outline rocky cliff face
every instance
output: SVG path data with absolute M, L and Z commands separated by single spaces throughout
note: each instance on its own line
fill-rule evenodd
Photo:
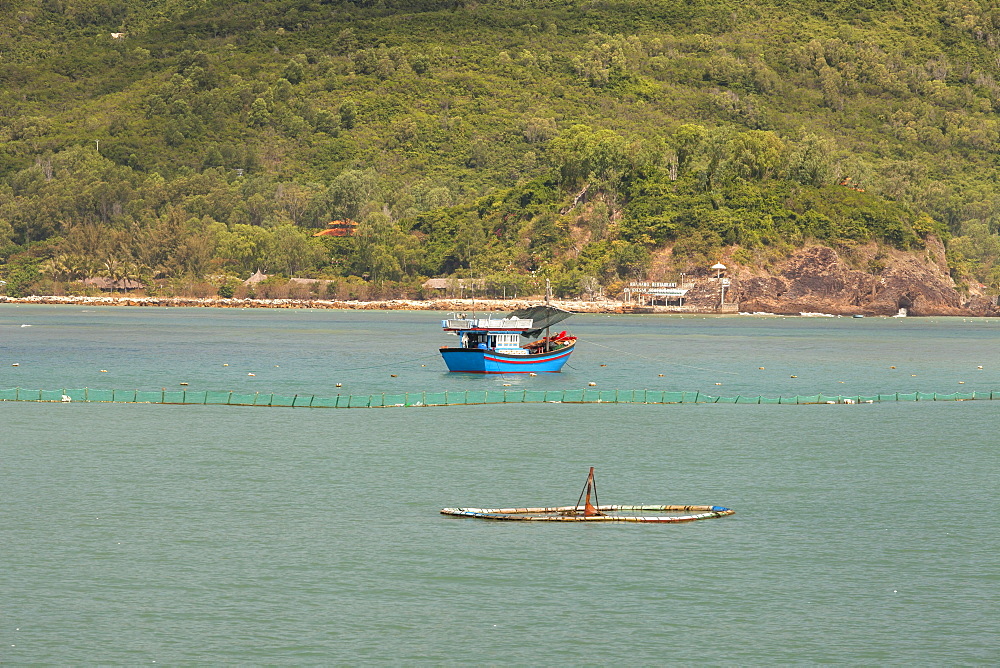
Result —
M 932 237 L 923 251 L 907 252 L 873 246 L 854 250 L 851 266 L 833 249 L 822 245 L 801 248 L 768 274 L 740 268 L 732 273 L 731 285 L 727 289 L 727 301 L 738 301 L 740 311 L 791 314 L 803 312 L 818 312 L 835 314 L 892 315 L 904 307 L 910 315 L 1000 315 L 996 297 L 977 295 L 963 297 L 956 289 L 947 269 L 944 246 Z M 705 280 L 688 296 L 687 303 L 692 306 L 705 307 L 719 303 L 718 282 Z

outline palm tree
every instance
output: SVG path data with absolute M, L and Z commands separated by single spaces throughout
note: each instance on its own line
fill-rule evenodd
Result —
M 124 277 L 124 269 L 123 262 L 114 256 L 108 255 L 103 262 L 103 268 L 100 272 L 100 275 L 108 277 L 110 280 L 112 293 L 114 292 L 116 283 Z

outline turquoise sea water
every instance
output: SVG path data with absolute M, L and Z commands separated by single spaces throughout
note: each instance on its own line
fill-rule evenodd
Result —
M 1000 587 L 997 430 L 1000 401 L 836 405 L 523 405 L 357 410 L 98 404 L 0 403 L 0 662 L 11 664 L 666 664 L 996 664 L 1000 659 L 996 610 Z M 1000 321 L 993 319 L 882 319 L 620 316 L 576 316 L 566 324 L 582 341 L 564 373 L 533 378 L 446 375 L 435 348 L 448 342 L 432 313 L 0 306 L 0 388 L 178 388 L 320 394 L 518 388 L 642 388 L 775 396 L 1000 390 Z M 737 509 L 733 517 L 675 526 L 494 523 L 440 516 L 440 507 L 574 503 L 590 465 L 595 466 L 602 503 L 712 503 Z

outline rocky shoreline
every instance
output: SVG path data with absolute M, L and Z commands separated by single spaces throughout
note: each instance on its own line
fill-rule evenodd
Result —
M 749 269 L 724 258 L 730 268 L 726 277 L 701 277 L 684 284 L 683 306 L 644 306 L 613 299 L 592 300 L 554 300 L 551 304 L 575 313 L 651 313 L 734 314 L 744 312 L 783 315 L 818 314 L 848 316 L 892 316 L 902 311 L 911 316 L 1000 317 L 1000 296 L 984 294 L 984 286 L 969 286 L 961 293 L 949 273 L 943 244 L 930 237 L 922 251 L 902 251 L 870 245 L 853 249 L 850 263 L 835 250 L 824 246 L 809 246 L 797 250 L 768 271 Z M 98 306 L 256 308 L 481 312 L 504 312 L 544 303 L 540 295 L 530 299 L 470 299 L 442 298 L 363 301 L 356 300 L 159 297 L 123 294 L 95 296 L 35 296 L 15 298 L 0 295 L 0 303 Z
M 412 300 L 400 299 L 368 301 L 305 299 L 262 299 L 120 296 L 32 296 L 17 298 L 0 295 L 0 304 L 27 304 L 87 306 L 118 306 L 176 308 L 307 309 L 342 310 L 389 310 L 467 312 L 507 312 L 544 303 L 544 299 L 442 299 Z M 806 299 L 787 302 L 750 299 L 739 305 L 729 303 L 722 310 L 712 299 L 696 300 L 686 306 L 639 306 L 616 300 L 599 301 L 551 300 L 552 305 L 574 313 L 629 314 L 667 314 L 734 315 L 738 314 L 812 316 L 816 315 L 847 316 L 856 315 L 887 316 L 896 314 L 895 306 L 876 309 L 824 300 Z M 1000 310 L 988 307 L 978 309 L 939 306 L 909 312 L 910 316 L 994 317 L 1000 314 Z
M 108 296 L 33 296 L 18 298 L 0 296 L 0 303 L 93 306 L 182 307 L 233 308 L 331 309 L 346 310 L 416 310 L 439 311 L 510 311 L 536 305 L 543 302 L 541 298 L 534 300 L 519 299 L 499 300 L 475 299 L 385 300 L 376 301 L 281 299 L 241 299 L 172 297 Z M 562 300 L 552 300 L 553 305 L 575 313 L 624 313 L 627 307 L 623 302 L 611 300 L 597 302 Z

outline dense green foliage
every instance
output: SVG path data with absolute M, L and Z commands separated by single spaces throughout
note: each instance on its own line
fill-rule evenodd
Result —
M 666 278 L 706 269 L 725 249 L 737 264 L 767 265 L 801 244 L 815 241 L 845 248 L 872 243 L 906 249 L 920 248 L 929 233 L 948 241 L 948 260 L 955 276 L 1000 289 L 1000 189 L 996 177 L 1000 116 L 1000 7 L 985 1 L 850 2 L 693 0 L 674 4 L 647 0 L 342 0 L 145 0 L 0 0 L 0 264 L 0 272 L 16 290 L 60 290 L 85 277 L 136 278 L 176 290 L 207 279 L 231 295 L 233 277 L 255 272 L 332 278 L 414 291 L 422 276 L 482 276 L 495 290 L 530 291 L 544 275 L 566 296 L 634 277 Z M 312 237 L 318 229 L 343 218 L 360 222 L 352 238 Z

